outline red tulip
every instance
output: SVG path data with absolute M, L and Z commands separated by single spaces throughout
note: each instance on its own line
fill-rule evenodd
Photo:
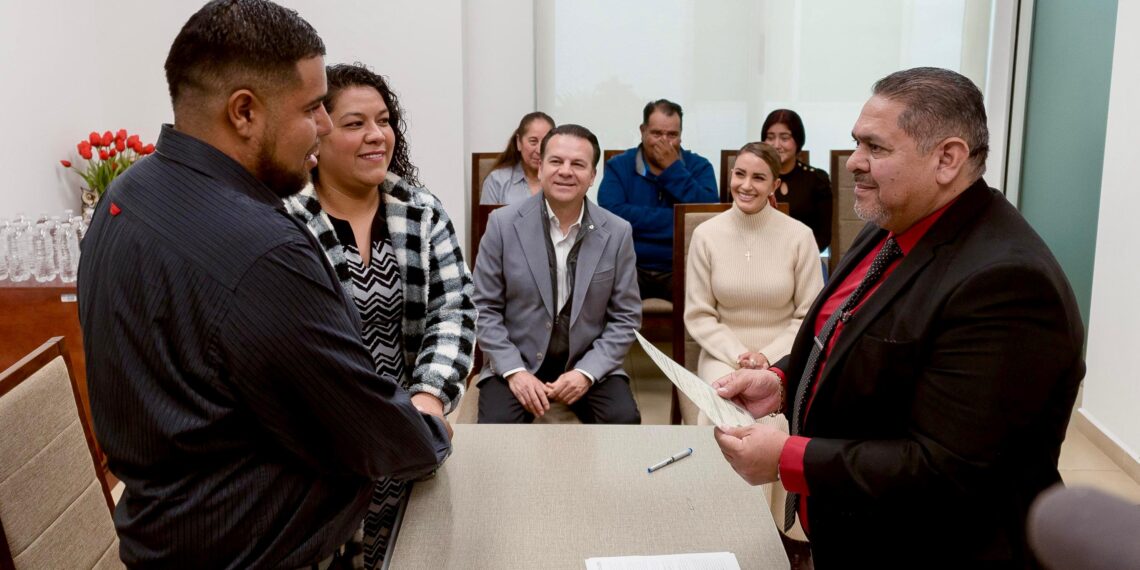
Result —
M 93 155 L 92 154 L 92 146 L 90 142 L 86 141 L 81 141 L 77 146 L 78 154 L 83 158 L 87 160 L 91 160 Z
M 66 160 L 60 160 L 61 165 L 66 168 L 68 168 L 72 167 L 72 163 L 70 161 Z
M 126 147 L 123 139 L 117 139 L 114 143 L 115 149 L 116 151 L 120 152 L 124 151 Z
M 107 151 L 102 149 L 100 149 L 98 155 L 100 159 L 105 161 L 109 159 L 109 155 Z
M 110 146 L 114 140 L 114 136 L 110 131 L 106 131 L 103 135 L 101 141 L 103 146 Z
M 111 148 L 108 153 L 110 158 L 115 158 L 113 157 L 117 156 L 118 152 L 115 148 Z
M 111 165 L 111 167 L 112 171 L 117 170 L 117 169 L 119 166 L 120 165 L 116 162 L 112 162 Z
M 146 155 L 152 154 L 155 150 L 155 148 L 154 144 L 148 144 L 144 147 L 143 151 L 143 154 Z
M 102 141 L 101 137 L 98 133 L 93 131 L 89 136 L 89 140 L 90 144 L 96 147 L 102 146 Z
M 125 140 L 127 137 L 127 133 L 126 129 L 120 129 L 116 134 L 116 140 Z
M 131 135 L 127 137 L 126 142 L 129 144 L 133 142 L 136 143 L 140 142 L 140 140 L 139 135 L 135 134 L 137 135 Z

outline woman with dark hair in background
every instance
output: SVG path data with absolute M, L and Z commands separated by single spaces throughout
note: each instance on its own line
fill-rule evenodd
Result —
M 538 170 L 541 163 L 540 145 L 547 132 L 556 126 L 553 119 L 545 113 L 537 111 L 524 116 L 508 141 L 505 148 L 492 168 L 491 172 L 484 180 L 480 194 L 479 204 L 511 204 L 528 198 L 539 191 Z
M 775 191 L 776 201 L 788 203 L 790 215 L 812 229 L 819 251 L 826 249 L 831 243 L 833 207 L 831 185 L 828 174 L 823 170 L 812 167 L 798 160 L 797 155 L 804 148 L 805 132 L 801 118 L 796 112 L 786 109 L 778 109 L 771 112 L 763 123 L 762 132 L 763 141 L 775 148 L 780 160 L 780 170 L 778 174 L 783 184 Z
M 289 212 L 304 223 L 317 238 L 349 297 L 354 301 L 360 315 L 363 343 L 370 352 L 377 372 L 394 378 L 409 392 L 413 404 L 423 413 L 443 417 L 457 406 L 471 368 L 475 334 L 475 308 L 472 301 L 473 285 L 453 226 L 438 199 L 419 185 L 416 168 L 410 163 L 400 103 L 383 78 L 359 64 L 330 66 L 327 70 L 328 93 L 323 102 L 332 122 L 332 131 L 321 138 L 317 167 L 313 171 L 314 184 L 284 201 Z M 378 481 L 363 525 L 365 566 L 372 569 L 381 565 L 405 482 L 386 478 Z

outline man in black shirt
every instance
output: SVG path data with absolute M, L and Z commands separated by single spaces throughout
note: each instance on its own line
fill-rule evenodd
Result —
M 360 338 L 358 317 L 310 233 L 285 212 L 280 199 L 305 185 L 318 138 L 332 127 L 321 103 L 326 90 L 322 41 L 298 14 L 263 0 L 217 0 L 191 17 L 174 42 L 165 65 L 176 124 L 164 126 L 154 155 L 137 163 L 114 183 L 100 203 L 85 242 L 79 277 L 80 309 L 95 430 L 114 474 L 126 484 L 115 514 L 122 560 L 130 567 L 243 568 L 292 568 L 323 561 L 351 536 L 364 515 L 373 480 L 381 476 L 415 477 L 433 469 L 451 451 L 442 421 L 419 413 L 393 379 L 378 377 Z

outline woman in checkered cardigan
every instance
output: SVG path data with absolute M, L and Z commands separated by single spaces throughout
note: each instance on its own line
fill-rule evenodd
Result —
M 399 102 L 383 78 L 359 64 L 331 66 L 327 71 L 329 92 L 323 104 L 332 122 L 332 131 L 321 138 L 318 166 L 313 173 L 314 183 L 295 196 L 284 199 L 287 210 L 306 225 L 317 238 L 348 295 L 352 297 L 361 315 L 363 341 L 370 351 L 379 374 L 393 377 L 407 390 L 418 410 L 441 417 L 456 408 L 472 365 L 475 337 L 475 308 L 472 301 L 473 285 L 453 226 L 438 199 L 418 183 L 417 169 L 410 164 Z M 363 526 L 363 557 L 355 557 L 356 565 L 374 569 L 383 563 L 399 501 L 406 489 L 405 481 L 378 480 Z

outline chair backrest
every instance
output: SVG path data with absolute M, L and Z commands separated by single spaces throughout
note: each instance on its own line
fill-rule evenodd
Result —
M 118 541 L 111 515 L 114 507 L 109 488 L 102 475 L 94 449 L 94 435 L 79 411 L 81 406 L 75 377 L 61 337 L 55 337 L 0 375 L 0 471 L 0 568 L 124 568 L 118 557 Z
M 858 232 L 864 227 L 865 223 L 854 214 L 854 176 L 845 167 L 846 160 L 853 154 L 855 150 L 832 150 L 830 169 L 833 199 L 833 221 L 831 249 L 831 254 L 829 264 L 829 273 L 834 270 L 836 265 L 849 248 Z
M 674 315 L 672 348 L 674 361 L 695 373 L 700 347 L 688 333 L 684 323 L 687 253 L 693 232 L 698 225 L 731 208 L 731 204 L 724 203 L 714 204 L 674 204 L 674 242 L 673 265 Z
M 729 183 L 731 171 L 734 166 L 736 157 L 739 153 L 739 149 L 726 149 L 721 151 L 720 164 L 720 201 L 728 203 L 732 202 L 730 191 Z M 802 150 L 797 155 L 797 159 L 804 164 L 810 164 L 810 151 Z
M 471 180 L 470 209 L 472 221 L 469 225 L 471 229 L 471 255 L 473 256 L 477 241 L 476 235 L 482 235 L 482 228 L 475 225 L 474 221 L 477 216 L 477 207 L 480 202 L 482 185 L 485 178 L 492 172 L 492 167 L 499 158 L 501 153 L 473 152 L 471 162 Z
M 626 149 L 608 149 L 603 151 L 603 168 L 605 162 L 608 162 L 611 158 L 624 152 L 626 152 Z
M 471 247 L 467 257 L 470 267 L 474 270 L 481 237 L 484 235 L 489 215 L 495 210 L 504 206 L 502 205 L 490 205 L 472 204 L 472 218 Z M 472 372 L 466 380 L 469 386 L 473 378 L 477 377 L 483 365 L 483 352 L 476 347 L 473 360 Z
M 471 248 L 467 257 L 471 268 L 474 269 L 480 242 L 482 236 L 485 232 L 489 216 L 493 211 L 505 206 L 501 204 L 488 205 L 478 204 L 472 204 L 472 217 Z

